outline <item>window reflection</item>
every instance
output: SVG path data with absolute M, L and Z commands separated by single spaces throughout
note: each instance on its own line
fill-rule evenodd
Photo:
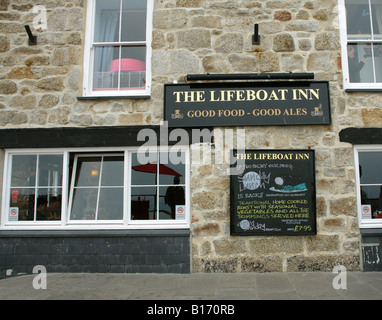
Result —
M 160 212 L 165 213 L 171 217 L 171 219 L 176 219 L 179 207 L 185 205 L 185 194 L 184 187 L 179 184 L 179 177 L 174 177 L 174 185 L 166 188 L 162 187 L 160 188 L 161 194 Z M 162 218 L 166 219 L 166 215 Z
M 37 221 L 60 220 L 61 216 L 62 183 L 63 161 L 63 155 L 38 155 L 13 155 L 12 158 L 11 184 L 9 204 L 10 210 L 17 213 L 13 216 L 9 216 L 11 221 Z
M 378 0 L 345 0 L 346 10 L 348 43 L 347 52 L 348 56 L 349 78 L 349 83 L 378 83 L 382 81 L 382 77 L 379 71 L 382 67 L 382 59 L 381 44 L 376 42 L 382 40 L 382 3 Z M 365 40 L 371 41 L 365 44 Z
M 42 221 L 61 220 L 61 198 L 62 200 L 61 188 L 59 193 L 51 192 L 54 190 L 50 189 L 40 188 L 37 195 L 36 216 L 36 221 Z M 54 197 L 50 195 L 55 194 Z
M 159 183 L 161 185 L 170 185 L 174 184 L 174 177 L 179 177 L 179 182 L 175 184 L 183 184 L 185 183 L 184 179 L 185 175 L 185 154 L 182 152 L 170 152 L 168 153 L 160 153 L 160 160 L 164 167 L 160 174 Z
M 27 188 L 29 189 L 21 188 L 12 188 L 10 198 L 10 211 L 13 208 L 18 211 L 18 216 L 15 217 L 15 221 L 34 221 L 34 215 L 35 211 L 34 207 L 35 193 L 35 189 Z
M 371 24 L 369 4 L 369 0 L 356 0 L 358 1 L 350 0 L 346 0 L 345 3 L 346 7 L 347 19 L 347 29 L 349 35 L 357 35 L 357 39 L 371 39 Z
M 146 154 L 142 153 L 141 154 L 133 153 L 132 156 L 132 160 L 131 181 L 132 185 L 156 185 L 157 181 L 157 175 L 155 175 L 156 164 L 158 157 L 157 153 Z M 149 164 L 153 164 L 151 172 L 148 168 Z
M 361 186 L 361 199 L 362 205 L 370 205 L 371 207 L 372 217 L 377 218 L 382 218 L 382 186 L 366 186 L 368 187 L 363 186 L 362 188 Z
M 378 70 L 382 70 L 382 44 L 374 44 L 373 47 L 374 58 L 375 68 L 373 69 Z M 382 82 L 382 76 L 381 72 L 376 72 L 376 82 Z M 381 21 L 382 23 L 382 20 Z
M 365 82 L 373 82 L 373 69 L 368 72 L 364 72 L 365 68 L 367 62 L 367 58 L 369 58 L 369 67 L 370 65 L 370 60 L 371 54 L 370 56 L 366 54 L 366 45 L 362 44 L 349 44 L 347 47 L 350 82 L 354 83 Z M 361 74 L 363 75 L 361 82 Z
M 360 174 L 360 178 L 361 184 L 382 184 L 382 152 L 360 152 L 359 154 Z
M 94 72 L 93 81 L 93 91 L 120 90 L 144 90 L 146 86 L 146 46 L 143 44 L 136 45 L 128 42 L 139 41 L 145 42 L 146 38 L 146 1 L 116 0 L 96 0 L 94 41 L 96 44 L 94 48 L 94 59 L 93 68 Z
M 131 189 L 131 220 L 157 220 L 156 210 L 157 192 L 157 187 L 135 187 Z
M 359 161 L 360 167 L 359 167 L 361 187 L 361 202 L 362 206 L 370 206 L 371 212 L 369 218 L 382 218 L 382 169 L 381 165 L 382 161 L 382 152 L 359 152 Z
M 36 169 L 37 161 L 37 155 L 14 155 L 12 158 L 12 169 L 11 186 L 16 187 L 22 187 L 31 186 L 31 187 L 35 186 Z
M 382 39 L 382 4 L 380 0 L 371 0 L 372 16 L 373 26 L 373 30 L 374 38 L 378 39 Z
M 131 172 L 132 182 L 132 187 L 131 218 L 134 220 L 174 220 L 180 218 L 184 218 L 182 214 L 176 214 L 178 205 L 184 208 L 185 202 L 185 152 L 162 152 L 154 154 L 147 155 L 146 160 L 142 161 L 145 157 L 141 154 L 136 153 L 132 155 L 132 168 Z M 179 212 L 184 211 L 184 209 L 179 209 Z
M 146 37 L 146 15 L 147 1 L 140 1 L 123 0 L 122 7 L 122 18 L 121 37 L 121 41 L 144 41 Z
M 75 177 L 75 184 L 73 189 L 71 213 L 71 220 L 121 220 L 123 217 L 123 195 L 124 173 L 124 157 L 117 155 L 101 155 L 97 156 L 77 156 L 77 162 L 76 169 L 73 173 Z
M 73 201 L 71 213 L 71 220 L 95 220 L 96 207 L 97 201 L 97 196 L 98 188 L 78 188 L 73 190 Z

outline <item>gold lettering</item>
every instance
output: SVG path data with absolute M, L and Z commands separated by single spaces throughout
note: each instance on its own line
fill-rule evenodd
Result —
M 215 91 L 211 91 L 211 97 L 210 101 L 213 102 L 220 101 L 220 99 L 215 99 Z
M 314 89 L 310 89 L 310 100 L 313 100 L 312 97 L 313 94 L 318 101 L 319 99 L 319 93 L 320 89 L 316 89 L 316 92 Z
M 190 91 L 186 92 L 184 92 L 184 102 L 194 102 L 194 92 Z
M 273 89 L 272 92 L 269 97 L 269 100 L 279 100 L 279 99 L 275 91 Z
M 310 100 L 319 99 L 319 90 L 321 89 L 292 89 L 293 95 L 293 100 Z M 314 98 L 313 97 L 314 95 Z
M 183 92 L 174 92 L 173 95 L 176 95 L 176 101 L 174 102 L 178 103 L 181 102 L 180 99 L 180 97 Z
M 176 96 L 176 103 L 185 102 L 185 103 L 190 102 L 205 102 L 205 96 L 204 98 L 205 92 L 203 91 L 187 91 L 185 92 L 174 92 L 173 95 Z
M 285 94 L 288 92 L 288 89 L 279 89 L 278 92 L 281 92 L 281 100 L 286 100 Z
M 203 91 L 197 91 L 196 94 L 197 95 L 196 98 L 196 102 L 203 102 L 205 101 L 205 97 L 204 96 L 205 92 Z
M 266 90 L 261 90 L 257 91 L 257 92 L 256 96 L 258 100 L 263 101 L 267 99 L 268 98 L 268 94 Z
M 236 95 L 236 101 L 245 101 L 244 94 L 244 90 L 237 90 Z
M 260 153 L 258 154 L 254 154 L 254 160 L 293 160 L 293 153 Z M 305 158 L 306 157 L 302 158 L 305 159 Z M 297 157 L 296 158 L 297 160 Z
M 225 91 L 227 92 L 227 101 L 232 101 L 233 98 L 235 94 L 235 91 L 233 90 L 229 90 Z
M 296 154 L 295 157 L 296 160 L 309 160 L 310 158 L 309 154 L 303 153 L 299 154 Z
M 237 153 L 236 155 L 237 159 L 242 160 L 252 160 L 252 154 L 246 153 Z
M 247 90 L 247 101 L 254 101 L 256 98 L 255 91 L 253 90 Z

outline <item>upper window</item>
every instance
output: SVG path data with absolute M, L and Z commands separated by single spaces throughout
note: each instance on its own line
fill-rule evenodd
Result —
M 382 146 L 359 146 L 355 148 L 355 155 L 357 167 L 358 210 L 359 214 L 360 227 L 382 227 L 382 169 L 381 165 L 382 161 Z
M 1 226 L 5 228 L 72 228 L 76 229 L 87 228 L 189 228 L 188 189 L 188 149 L 182 148 L 175 151 L 164 149 L 141 153 L 138 149 L 124 149 L 100 152 L 83 152 L 86 150 L 58 151 L 10 151 L 6 153 L 5 172 Z
M 84 96 L 132 96 L 149 95 L 151 82 L 151 43 L 152 21 L 152 10 L 153 0 L 90 0 L 88 5 L 87 26 L 85 57 Z
M 340 0 L 340 16 L 342 49 L 344 80 L 345 89 L 382 89 L 382 2 L 379 0 Z

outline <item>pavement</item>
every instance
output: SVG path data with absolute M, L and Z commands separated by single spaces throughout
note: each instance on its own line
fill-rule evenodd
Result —
M 0 300 L 157 300 L 170 300 L 174 301 L 187 300 L 326 300 L 382 300 L 382 272 L 345 272 L 333 273 L 317 272 L 307 273 L 299 272 L 297 273 L 249 273 L 227 274 L 212 273 L 178 274 L 132 274 L 56 273 L 24 275 L 0 279 Z

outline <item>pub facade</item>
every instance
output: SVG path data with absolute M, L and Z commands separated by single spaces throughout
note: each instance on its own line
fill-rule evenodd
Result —
M 371 0 L 289 1 L 189 0 L 109 0 L 27 1 L 3 0 L 0 6 L 0 278 L 30 273 L 36 265 L 42 265 L 50 272 L 179 273 L 202 272 L 289 272 L 332 271 L 338 264 L 350 271 L 381 271 L 380 259 L 382 236 L 382 94 L 382 50 L 382 5 Z

